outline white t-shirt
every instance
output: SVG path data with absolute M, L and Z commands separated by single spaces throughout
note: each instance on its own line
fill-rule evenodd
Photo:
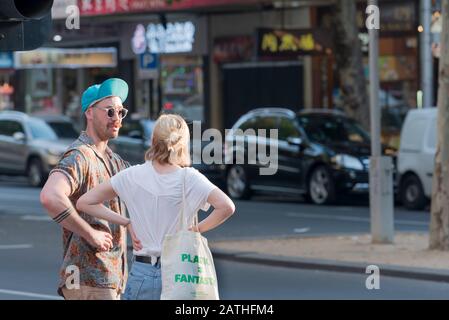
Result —
M 208 195 L 217 187 L 196 169 L 192 168 L 179 169 L 167 174 L 160 174 L 154 169 L 152 162 L 148 161 L 143 164 L 130 167 L 120 172 L 110 179 L 112 187 L 116 193 L 126 205 L 133 228 L 137 237 L 141 242 L 143 249 L 134 252 L 135 255 L 152 256 L 160 256 L 163 242 L 165 235 L 175 233 L 179 219 L 182 200 L 182 191 L 184 172 L 185 171 L 185 202 L 184 214 L 190 226 L 193 221 L 193 214 L 200 210 L 207 210 L 210 206 L 207 202 Z

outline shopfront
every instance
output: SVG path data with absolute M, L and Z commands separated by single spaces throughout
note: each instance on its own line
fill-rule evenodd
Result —
M 113 47 L 107 48 L 68 49 L 52 48 L 42 48 L 37 50 L 14 53 L 14 62 L 16 70 L 21 70 L 23 75 L 22 79 L 26 94 L 24 98 L 24 104 L 22 108 L 26 113 L 35 114 L 41 113 L 50 114 L 65 114 L 78 123 L 80 119 L 80 96 L 88 83 L 98 83 L 117 74 L 117 49 Z
M 207 74 L 205 63 L 207 56 L 206 20 L 193 16 L 181 16 L 171 15 L 166 17 L 165 25 L 157 19 L 129 24 L 121 38 L 121 58 L 132 58 L 135 64 L 135 76 L 134 83 L 136 90 L 136 107 L 134 111 L 140 115 L 156 118 L 160 112 L 173 112 L 181 115 L 189 121 L 206 121 L 205 80 Z
M 277 107 L 288 108 L 294 111 L 299 111 L 305 108 L 306 90 L 311 89 L 306 84 L 306 58 L 316 55 L 328 55 L 332 45 L 330 38 L 325 30 L 313 29 L 256 28 L 253 36 L 222 37 L 214 39 L 213 61 L 221 66 L 223 90 L 223 104 L 226 110 L 223 121 L 225 128 L 230 128 L 241 115 L 255 108 L 268 107 Z
M 13 109 L 14 107 L 14 101 L 13 96 L 15 89 L 14 87 L 15 83 L 15 74 L 13 56 L 12 52 L 1 52 L 0 55 L 0 110 Z
M 419 88 L 419 57 L 418 53 L 419 45 L 418 31 L 419 11 L 419 1 L 389 0 L 379 1 L 380 13 L 379 56 L 380 100 L 381 106 L 385 108 L 413 108 L 417 106 L 417 95 Z M 366 7 L 362 2 L 357 9 L 357 21 L 363 56 L 363 60 L 366 79 L 369 80 L 368 45 L 368 33 L 365 25 Z M 321 27 L 332 27 L 332 17 L 334 13 L 333 7 L 322 7 L 317 9 L 317 25 Z M 334 87 L 334 106 L 341 107 L 338 79 L 336 77 Z M 339 66 L 334 66 L 336 72 Z

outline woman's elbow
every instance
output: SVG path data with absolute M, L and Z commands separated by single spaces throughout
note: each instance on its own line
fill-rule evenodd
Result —
M 76 209 L 79 211 L 85 211 L 84 209 L 86 204 L 85 201 L 85 197 L 83 196 L 79 198 L 76 204 Z
M 229 217 L 233 215 L 235 211 L 235 206 L 233 202 L 232 201 L 230 202 L 226 205 L 225 213 L 226 211 L 226 216 Z

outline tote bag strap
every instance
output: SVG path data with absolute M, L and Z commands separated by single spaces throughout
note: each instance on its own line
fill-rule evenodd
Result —
M 178 227 L 182 230 L 187 230 L 188 228 L 187 221 L 186 223 L 186 218 L 187 218 L 185 213 L 186 203 L 185 187 L 186 181 L 187 168 L 183 168 L 183 172 L 182 193 L 182 199 L 180 213 L 180 222 L 178 223 Z M 194 226 L 198 226 L 198 212 L 195 212 L 193 217 L 194 221 Z
M 193 226 L 196 227 L 198 226 L 198 211 L 195 211 L 193 214 Z M 185 199 L 184 190 L 183 191 L 184 203 L 186 203 Z M 184 177 L 184 186 L 182 187 L 185 187 L 185 174 Z M 183 169 L 186 170 L 187 172 L 187 169 Z
M 187 225 L 184 212 L 185 210 L 185 206 L 186 202 L 185 197 L 185 183 L 186 169 L 183 168 L 182 171 L 183 171 L 182 176 L 182 198 L 180 210 L 178 225 L 178 230 L 182 230 L 184 231 L 188 229 Z

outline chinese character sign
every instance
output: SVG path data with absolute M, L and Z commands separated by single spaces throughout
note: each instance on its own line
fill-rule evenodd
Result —
M 140 24 L 136 28 L 131 42 L 134 53 L 141 54 L 147 51 L 151 53 L 167 53 L 192 52 L 195 39 L 195 25 L 190 20 L 185 22 L 168 23 L 165 29 L 162 24 L 149 24 L 146 28 Z
M 332 49 L 331 38 L 330 36 L 321 30 L 284 30 L 264 29 L 260 29 L 258 33 L 258 55 L 262 57 L 267 56 L 294 57 L 294 56 L 310 54 L 325 54 L 330 49 Z

